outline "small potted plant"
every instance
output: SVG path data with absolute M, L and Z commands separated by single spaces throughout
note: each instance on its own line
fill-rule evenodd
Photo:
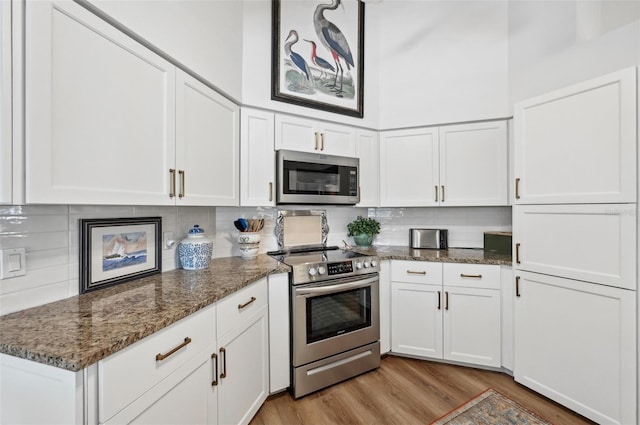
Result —
M 364 218 L 359 215 L 356 219 L 347 225 L 348 235 L 353 237 L 357 246 L 370 246 L 374 236 L 380 232 L 380 224 L 375 218 Z

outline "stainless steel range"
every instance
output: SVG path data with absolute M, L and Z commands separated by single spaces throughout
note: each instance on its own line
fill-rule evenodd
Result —
M 291 312 L 292 350 L 291 355 L 293 396 L 297 398 L 378 367 L 380 363 L 379 328 L 379 258 L 333 247 L 318 246 L 302 249 L 298 251 L 276 252 L 271 254 L 278 260 L 291 266 Z

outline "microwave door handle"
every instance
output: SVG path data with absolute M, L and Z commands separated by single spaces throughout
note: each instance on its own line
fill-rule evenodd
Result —
M 321 295 L 325 294 L 334 293 L 338 290 L 341 291 L 361 288 L 370 286 L 374 282 L 378 280 L 378 277 L 375 277 L 366 279 L 362 280 L 359 280 L 355 282 L 332 285 L 318 287 L 308 288 L 296 288 L 295 292 L 296 296 L 299 295 Z

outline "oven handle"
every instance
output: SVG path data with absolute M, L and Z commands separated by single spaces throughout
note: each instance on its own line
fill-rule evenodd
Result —
M 331 293 L 335 293 L 337 291 L 356 289 L 370 286 L 373 283 L 379 280 L 378 276 L 360 280 L 354 282 L 337 284 L 325 286 L 304 288 L 296 288 L 295 291 L 296 296 L 301 295 L 319 295 Z

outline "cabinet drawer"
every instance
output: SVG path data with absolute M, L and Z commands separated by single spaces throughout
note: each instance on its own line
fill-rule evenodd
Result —
M 99 422 L 105 422 L 110 418 L 203 350 L 215 341 L 215 306 L 211 306 L 193 314 L 150 336 L 98 362 L 99 390 Z M 191 341 L 171 354 L 171 351 L 188 341 L 186 337 Z M 158 355 L 166 357 L 157 361 Z
M 469 287 L 491 289 L 500 289 L 500 266 L 495 265 L 475 264 L 443 263 L 443 279 L 444 285 L 460 287 Z
M 217 333 L 219 337 L 223 336 L 263 306 L 267 304 L 268 297 L 267 282 L 265 278 L 221 300 L 217 305 Z
M 392 262 L 391 279 L 395 282 L 422 283 L 429 284 L 436 284 L 440 285 L 442 282 L 442 264 L 433 262 L 415 261 L 396 260 Z

